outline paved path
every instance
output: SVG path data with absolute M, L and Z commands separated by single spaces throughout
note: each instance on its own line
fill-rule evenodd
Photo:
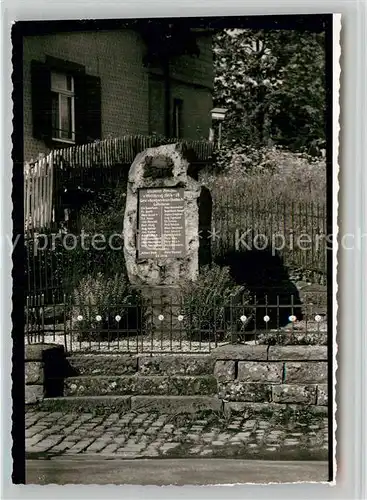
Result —
M 161 460 L 100 460 L 90 460 L 86 457 L 70 459 L 63 457 L 49 460 L 29 460 L 26 465 L 27 477 L 26 484 L 97 484 L 101 485 L 112 484 L 149 485 L 205 485 L 216 484 L 297 482 L 301 481 L 312 482 L 321 482 L 328 481 L 328 462 L 294 462 L 256 461 L 221 459 L 176 459 L 164 460 L 164 466 Z M 299 491 L 288 492 L 292 494 L 286 498 L 299 498 Z M 316 498 L 315 493 L 311 488 L 308 495 L 302 498 Z M 176 497 L 170 492 L 169 498 Z M 218 497 L 225 498 L 222 492 Z
M 206 417 L 181 415 L 166 415 L 127 413 L 122 415 L 115 414 L 103 415 L 41 412 L 27 411 L 26 416 L 26 451 L 29 458 L 41 458 L 45 456 L 63 455 L 69 457 L 81 455 L 98 458 L 108 457 L 124 459 L 151 458 L 220 458 L 264 459 L 277 460 L 328 460 L 328 438 L 327 419 L 321 417 L 311 423 L 299 421 L 285 421 L 275 416 L 271 418 L 259 417 L 223 416 L 213 413 Z

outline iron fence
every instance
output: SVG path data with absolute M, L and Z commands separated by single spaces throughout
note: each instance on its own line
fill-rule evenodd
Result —
M 312 281 L 325 284 L 327 273 L 327 256 L 326 205 L 313 202 L 279 202 L 271 204 L 265 201 L 248 201 L 240 193 L 228 195 L 216 193 L 213 197 L 213 225 L 211 234 L 213 257 L 220 258 L 233 251 L 243 251 L 254 248 L 278 250 L 283 260 L 285 266 L 296 270 L 300 276 Z
M 274 265 L 288 269 L 296 281 L 301 280 L 326 284 L 327 252 L 327 242 L 325 237 L 325 209 L 318 206 L 311 208 L 303 204 L 288 206 L 284 204 L 271 208 L 253 204 L 243 204 L 235 209 L 228 203 L 220 211 L 216 205 L 213 214 L 212 230 L 209 234 L 213 260 L 222 265 L 232 265 L 231 259 L 235 258 L 237 267 L 256 273 L 255 279 L 259 282 L 259 275 L 265 271 L 269 276 Z M 91 236 L 91 221 L 82 219 L 83 232 L 79 233 L 63 231 L 54 227 L 39 233 L 29 229 L 25 235 L 25 244 L 26 258 L 25 267 L 27 295 L 44 295 L 46 303 L 52 304 L 55 300 L 61 301 L 64 294 L 70 294 L 83 276 L 99 272 L 107 276 L 125 272 L 125 268 L 122 253 L 123 218 L 121 214 L 120 223 L 112 227 L 96 227 L 95 234 L 101 235 L 107 243 L 112 236 L 121 235 L 120 251 L 116 251 L 116 246 L 105 245 L 104 249 L 91 245 L 91 239 L 85 240 L 84 235 Z M 272 242 L 279 243 L 279 235 L 284 236 L 284 245 L 278 252 L 274 252 Z M 309 243 L 304 246 L 299 244 L 302 235 L 309 235 Z M 281 258 L 281 263 L 276 263 L 278 254 Z M 260 234 L 265 240 L 257 239 Z M 264 249 L 259 252 L 256 248 Z
M 300 296 L 275 294 L 271 297 L 255 294 L 250 300 L 244 296 L 236 297 L 225 303 L 215 298 L 210 304 L 192 304 L 188 307 L 184 300 L 178 301 L 170 300 L 163 302 L 142 298 L 122 303 L 111 303 L 103 307 L 92 301 L 78 302 L 71 296 L 64 295 L 62 303 L 45 304 L 44 296 L 28 296 L 25 313 L 25 335 L 26 343 L 42 343 L 47 342 L 63 344 L 67 352 L 144 352 L 148 353 L 161 352 L 175 353 L 186 352 L 209 352 L 214 348 L 228 343 L 271 344 L 327 344 L 327 294 L 323 291 L 303 291 Z

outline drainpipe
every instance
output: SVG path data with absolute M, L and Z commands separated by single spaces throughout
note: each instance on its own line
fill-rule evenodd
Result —
M 171 95 L 170 76 L 169 61 L 169 57 L 165 57 L 163 64 L 164 82 L 164 108 L 165 130 L 165 136 L 170 139 L 171 133 L 171 104 L 170 106 L 171 100 Z

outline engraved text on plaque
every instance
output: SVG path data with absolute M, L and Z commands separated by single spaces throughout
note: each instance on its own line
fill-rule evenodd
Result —
M 185 256 L 185 225 L 184 202 L 184 188 L 149 188 L 147 189 L 140 189 L 138 200 L 139 205 L 138 224 L 138 258 L 179 258 Z

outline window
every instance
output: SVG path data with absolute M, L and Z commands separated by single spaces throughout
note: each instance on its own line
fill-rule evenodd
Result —
M 51 83 L 52 105 L 52 140 L 60 141 L 75 142 L 75 104 L 74 79 L 71 75 L 55 72 L 51 72 Z
M 182 112 L 183 106 L 183 101 L 180 99 L 174 99 L 173 108 L 173 137 L 176 138 L 181 138 L 183 134 Z
M 99 77 L 86 74 L 84 66 L 75 63 L 54 58 L 46 55 L 46 62 L 36 61 L 31 62 L 32 107 L 33 137 L 44 142 L 47 147 L 54 148 L 64 143 L 73 144 L 81 144 L 101 139 L 101 81 Z

